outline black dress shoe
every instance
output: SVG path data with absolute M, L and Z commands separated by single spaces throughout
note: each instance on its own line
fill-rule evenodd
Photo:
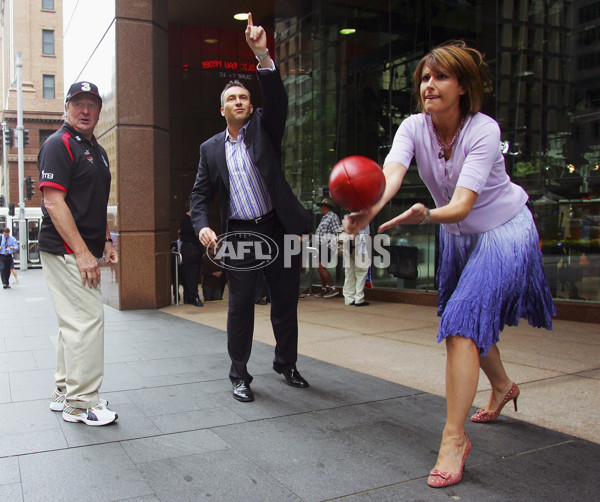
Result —
M 202 301 L 197 298 L 191 304 L 197 307 L 202 307 L 203 305 Z
M 249 383 L 245 381 L 240 379 L 232 380 L 233 393 L 233 397 L 237 400 L 243 402 L 250 402 L 254 400 L 254 396 Z
M 278 373 L 283 375 L 288 385 L 299 388 L 305 388 L 309 387 L 308 382 L 303 378 L 295 367 L 281 369 L 276 367 L 272 368 Z
M 366 301 L 364 301 L 362 302 L 354 305 L 357 307 L 361 307 L 370 305 L 370 303 Z

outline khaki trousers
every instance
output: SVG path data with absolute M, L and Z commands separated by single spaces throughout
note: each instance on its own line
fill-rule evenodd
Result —
M 74 254 L 55 255 L 40 251 L 42 267 L 59 325 L 57 349 L 57 364 L 55 376 L 56 387 L 62 391 L 66 391 L 66 401 L 71 406 L 84 409 L 96 406 L 98 402 L 98 391 L 103 380 L 104 364 L 104 312 L 101 292 L 100 288 L 92 288 L 82 285 L 80 273 Z
M 369 264 L 368 255 L 359 255 L 357 259 L 354 255 L 344 256 L 344 265 L 345 279 L 343 289 L 343 293 L 345 305 L 358 304 L 364 302 L 364 290 Z

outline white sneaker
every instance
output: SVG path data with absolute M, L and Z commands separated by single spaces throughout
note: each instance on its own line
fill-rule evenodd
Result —
M 55 412 L 62 412 L 65 406 L 66 398 L 66 394 L 57 389 L 56 388 L 51 399 L 50 405 L 50 409 Z M 108 401 L 104 399 L 100 398 L 99 401 L 98 407 L 105 407 L 108 405 Z
M 91 426 L 101 426 L 109 424 L 117 420 L 118 416 L 117 414 L 106 407 L 102 405 L 86 409 L 73 408 L 73 407 L 67 404 L 62 411 L 62 419 L 68 422 L 81 422 Z

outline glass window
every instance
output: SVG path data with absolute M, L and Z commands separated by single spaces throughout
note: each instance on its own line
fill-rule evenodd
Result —
M 54 44 L 54 30 L 42 30 L 42 54 L 54 55 L 55 51 Z
M 42 0 L 42 9 L 47 10 L 54 10 L 54 0 Z
M 513 182 L 524 187 L 533 202 L 546 273 L 555 299 L 600 302 L 600 123 L 597 116 L 600 97 L 597 75 L 600 65 L 600 2 L 500 0 L 476 0 L 415 2 L 410 0 L 354 0 L 350 9 L 341 2 L 297 2 L 295 16 L 275 3 L 275 24 L 279 34 L 277 55 L 290 69 L 283 79 L 288 90 L 290 115 L 282 148 L 287 179 L 306 207 L 313 209 L 313 231 L 320 219 L 315 202 L 328 194 L 328 176 L 335 162 L 349 155 L 362 155 L 383 163 L 400 123 L 416 111 L 412 75 L 417 62 L 433 47 L 453 38 L 465 39 L 486 54 L 495 86 L 482 111 L 500 123 L 506 168 Z M 390 232 L 391 267 L 372 269 L 374 286 L 399 289 L 436 290 L 438 225 L 399 227 Z M 430 206 L 434 204 L 414 165 L 407 173 L 402 188 L 371 224 L 372 237 L 379 225 L 419 201 Z M 341 20 L 355 24 L 356 31 L 350 35 L 340 34 Z M 337 268 L 336 283 L 343 282 L 344 270 Z M 401 266 L 410 261 L 412 267 L 408 275 Z
M 39 242 L 38 242 L 40 222 L 38 219 L 29 219 L 26 221 L 27 227 L 27 232 L 28 240 L 27 244 L 28 254 L 28 262 L 31 264 L 40 264 L 39 247 Z
M 55 76 L 51 75 L 43 75 L 43 98 L 50 99 L 55 99 Z
M 53 134 L 56 130 L 45 130 L 41 129 L 40 131 L 39 129 L 39 142 L 40 146 L 47 140 L 49 136 Z

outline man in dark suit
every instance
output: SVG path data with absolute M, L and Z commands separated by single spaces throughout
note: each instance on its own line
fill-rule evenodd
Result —
M 240 401 L 252 401 L 254 397 L 250 385 L 252 378 L 247 369 L 253 338 L 256 279 L 261 267 L 264 271 L 271 297 L 271 320 L 276 341 L 273 369 L 284 376 L 289 385 L 305 389 L 309 385 L 296 369 L 298 335 L 297 304 L 299 289 L 300 253 L 284 257 L 284 235 L 298 236 L 308 231 L 310 216 L 294 195 L 284 176 L 281 163 L 281 145 L 287 113 L 287 96 L 278 70 L 269 54 L 265 30 L 260 26 L 254 26 L 249 13 L 246 41 L 259 62 L 257 70 L 264 106 L 254 111 L 249 92 L 239 81 L 228 82 L 221 95 L 221 113 L 227 124 L 227 129 L 201 144 L 198 174 L 190 197 L 192 222 L 202 245 L 209 248 L 223 242 L 209 226 L 208 211 L 210 201 L 218 195 L 222 229 L 226 242 L 222 248 L 240 251 L 222 256 L 229 286 L 227 333 L 231 366 L 229 374 L 233 389 L 233 397 Z

